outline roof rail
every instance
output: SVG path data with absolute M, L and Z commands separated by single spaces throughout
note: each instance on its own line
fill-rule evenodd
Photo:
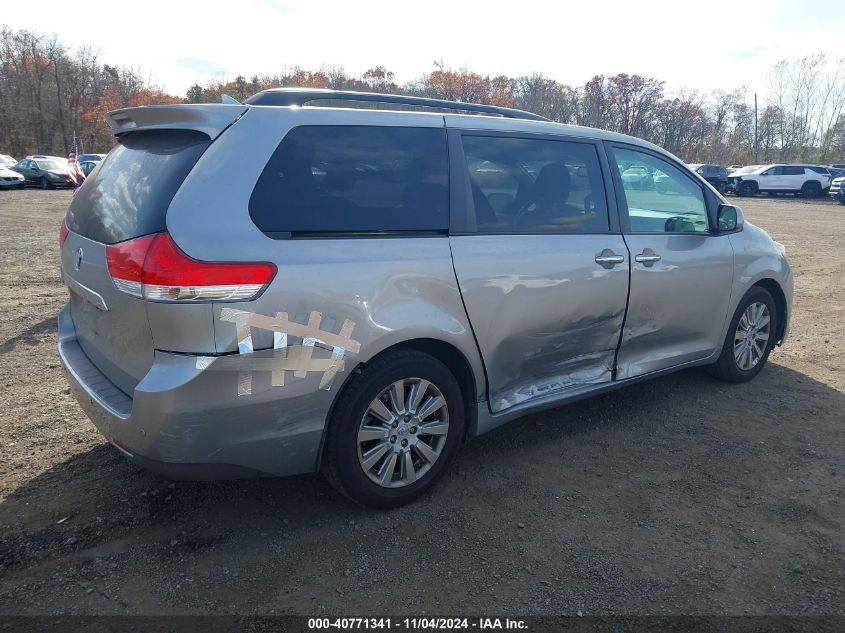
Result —
M 411 96 L 313 88 L 273 88 L 256 93 L 243 103 L 250 105 L 291 106 L 303 106 L 311 101 L 332 99 L 339 100 L 393 104 L 424 107 L 496 115 L 507 118 L 549 121 L 545 117 L 529 112 L 511 108 Z

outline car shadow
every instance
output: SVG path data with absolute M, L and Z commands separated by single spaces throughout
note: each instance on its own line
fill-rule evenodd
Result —
M 7 353 L 15 349 L 19 344 L 32 345 L 36 345 L 40 343 L 43 336 L 48 335 L 52 335 L 56 332 L 57 326 L 57 316 L 52 316 L 32 325 L 24 330 L 19 334 L 5 341 L 0 347 L 0 353 Z
M 650 477 L 639 494 L 649 496 L 654 478 L 665 477 L 671 486 L 677 471 L 703 482 L 701 489 L 676 489 L 692 507 L 719 506 L 734 480 L 745 478 L 751 483 L 780 475 L 767 470 L 821 459 L 836 464 L 836 458 L 819 452 L 822 445 L 841 455 L 844 434 L 836 419 L 845 409 L 844 393 L 791 369 L 772 363 L 753 382 L 737 385 L 722 383 L 697 370 L 689 370 L 525 417 L 467 443 L 441 485 L 413 505 L 385 512 L 368 511 L 343 498 L 317 476 L 216 482 L 172 482 L 135 467 L 105 443 L 76 454 L 22 484 L 0 503 L 0 569 L 29 576 L 101 560 L 116 560 L 141 547 L 149 556 L 132 556 L 133 583 L 142 587 L 178 561 L 180 567 L 223 552 L 235 558 L 260 561 L 269 543 L 295 558 L 314 554 L 319 540 L 343 557 L 371 538 L 373 552 L 390 549 L 383 531 L 400 527 L 410 534 L 433 528 L 451 536 L 490 523 L 491 508 L 501 508 L 504 518 L 520 508 L 543 508 L 562 496 L 577 495 L 592 502 L 579 529 L 602 531 L 608 515 L 624 511 L 626 517 L 649 519 L 648 500 L 633 501 L 606 496 L 609 481 L 636 490 L 638 477 Z M 536 526 L 532 538 L 557 537 L 561 525 L 552 518 Z M 841 478 L 828 488 L 833 492 L 842 487 Z M 228 576 L 229 586 L 246 580 Z

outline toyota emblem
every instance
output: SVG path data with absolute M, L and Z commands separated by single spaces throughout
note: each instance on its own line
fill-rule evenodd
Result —
M 75 271 L 79 271 L 83 260 L 83 250 L 80 246 L 75 252 L 73 256 L 73 267 Z

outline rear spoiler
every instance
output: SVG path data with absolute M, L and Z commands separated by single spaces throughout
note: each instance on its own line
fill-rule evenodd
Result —
M 248 110 L 248 106 L 231 104 L 182 104 L 178 105 L 162 105 L 127 108 L 112 111 L 106 114 L 105 119 L 116 136 L 126 133 L 143 130 L 168 129 L 193 130 L 205 133 L 213 140 Z

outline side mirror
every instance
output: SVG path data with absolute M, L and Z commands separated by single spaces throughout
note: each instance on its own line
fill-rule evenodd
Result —
M 743 218 L 741 210 L 737 207 L 726 204 L 720 204 L 717 210 L 717 223 L 719 232 L 732 232 L 741 230 L 743 223 Z

